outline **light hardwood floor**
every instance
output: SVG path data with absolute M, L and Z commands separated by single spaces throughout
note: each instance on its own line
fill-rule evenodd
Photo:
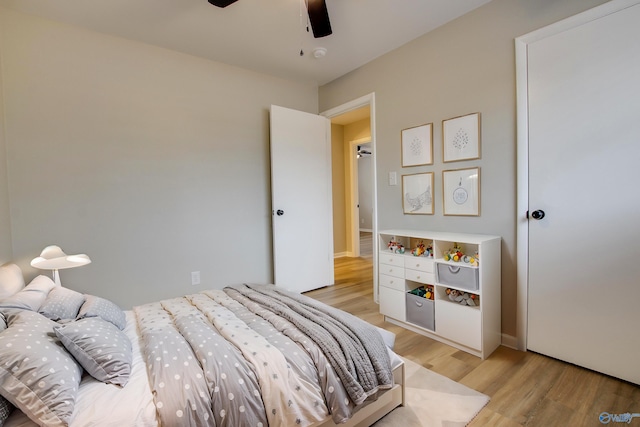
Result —
M 469 354 L 384 321 L 373 298 L 372 285 L 372 260 L 364 250 L 362 258 L 341 258 L 335 260 L 336 285 L 308 292 L 309 296 L 351 313 L 373 324 L 389 330 L 396 334 L 395 352 L 425 367 L 490 396 L 491 400 L 470 425 L 476 426 L 601 426 L 599 416 L 603 411 L 613 414 L 640 413 L 640 387 L 535 353 L 518 351 L 502 346 L 484 361 Z M 640 425 L 640 418 L 634 418 L 629 425 Z M 623 424 L 611 422 L 610 426 Z M 638 336 L 634 331 L 630 336 Z

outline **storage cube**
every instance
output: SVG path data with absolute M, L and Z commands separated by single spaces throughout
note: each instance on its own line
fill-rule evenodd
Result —
M 447 264 L 443 263 L 437 263 L 437 274 L 436 281 L 440 284 L 447 285 L 466 290 L 475 291 L 479 289 L 479 271 L 477 268 Z
M 434 302 L 435 301 L 409 293 L 406 293 L 406 321 L 416 325 L 433 331 L 435 329 Z

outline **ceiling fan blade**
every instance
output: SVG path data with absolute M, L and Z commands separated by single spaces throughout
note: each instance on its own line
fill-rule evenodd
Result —
M 325 0 L 307 0 L 307 6 L 309 18 L 314 36 L 316 38 L 324 37 L 332 34 L 331 26 Z
M 237 1 L 238 0 L 208 0 L 209 3 L 218 7 L 224 8 Z

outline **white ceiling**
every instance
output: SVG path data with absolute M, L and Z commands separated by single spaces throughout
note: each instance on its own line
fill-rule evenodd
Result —
M 326 0 L 333 31 L 332 35 L 317 40 L 305 30 L 307 18 L 304 0 L 240 0 L 224 9 L 212 6 L 205 0 L 0 0 L 1 5 L 27 13 L 79 26 L 96 31 L 143 42 L 288 79 L 325 84 L 461 15 L 491 0 Z M 312 51 L 316 47 L 327 48 L 327 55 L 321 59 L 314 58 Z M 301 48 L 306 54 L 300 56 Z

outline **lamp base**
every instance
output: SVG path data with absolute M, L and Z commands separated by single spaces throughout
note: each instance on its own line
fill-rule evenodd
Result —
M 61 286 L 61 283 L 58 269 L 54 269 L 52 274 L 54 283 L 58 286 Z

